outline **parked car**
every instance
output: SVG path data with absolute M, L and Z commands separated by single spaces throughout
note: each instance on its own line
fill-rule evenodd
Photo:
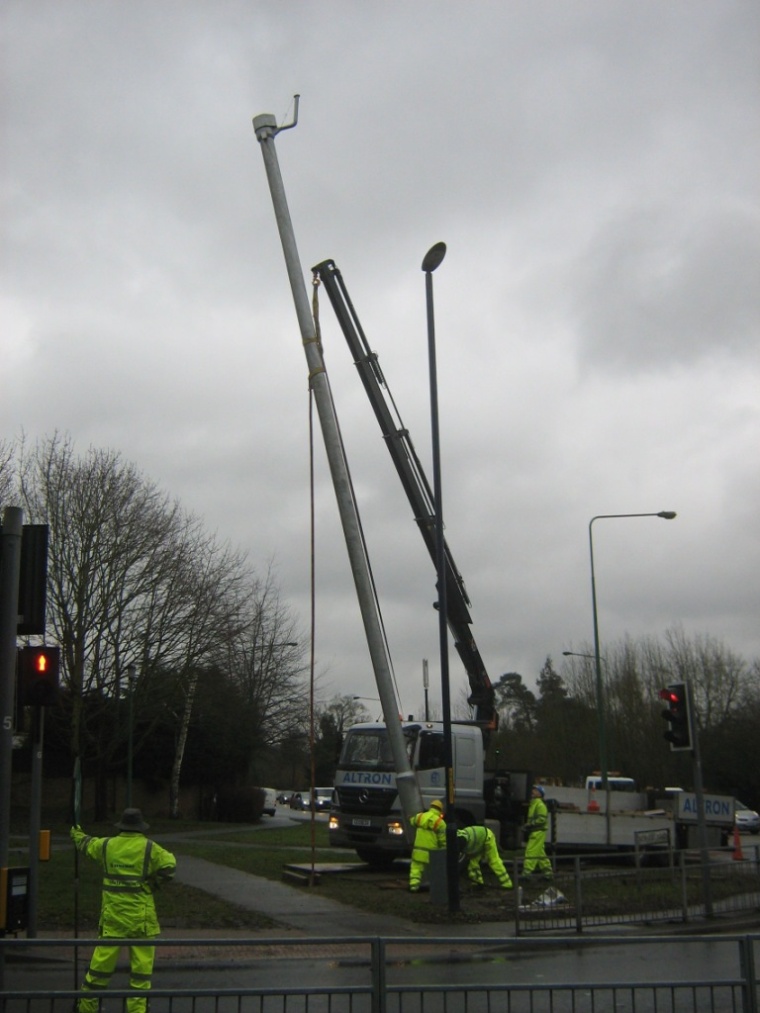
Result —
M 738 800 L 736 800 L 735 807 L 735 825 L 740 832 L 748 832 L 754 835 L 760 834 L 760 816 L 757 812 Z
M 288 790 L 284 791 L 280 791 L 277 795 L 277 803 L 283 805 L 289 805 L 293 792 Z
M 308 792 L 302 792 L 293 792 L 290 796 L 289 803 L 289 807 L 294 810 L 301 810 L 303 807 L 302 802 L 304 796 L 308 796 Z

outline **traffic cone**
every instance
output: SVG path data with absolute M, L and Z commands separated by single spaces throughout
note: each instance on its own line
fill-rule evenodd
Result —
M 733 859 L 736 861 L 743 861 L 744 859 L 741 844 L 740 836 L 738 827 L 735 824 L 734 828 L 733 841 Z
M 592 785 L 590 789 L 590 798 L 587 805 L 587 811 L 591 813 L 592 812 L 600 812 L 600 806 L 596 798 L 595 787 Z

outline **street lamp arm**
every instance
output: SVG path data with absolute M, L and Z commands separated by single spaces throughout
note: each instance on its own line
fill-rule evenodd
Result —
M 675 511 L 664 510 L 656 512 L 628 513 L 595 515 L 589 522 L 588 528 L 589 536 L 589 549 L 591 576 L 591 581 L 595 668 L 599 733 L 600 768 L 603 786 L 608 782 L 606 734 L 604 715 L 603 686 L 596 588 L 595 577 L 593 545 L 593 523 L 600 519 L 616 519 L 646 517 L 656 517 L 672 521 L 677 515 Z
M 677 513 L 674 511 L 662 510 L 664 511 L 653 512 L 614 514 L 603 514 L 592 517 L 589 523 L 589 529 L 595 520 L 602 519 L 625 518 L 648 517 L 658 517 L 664 519 L 671 520 L 677 518 Z

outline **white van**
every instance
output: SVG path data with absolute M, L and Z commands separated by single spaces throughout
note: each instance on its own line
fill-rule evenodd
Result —
M 636 785 L 634 779 L 617 775 L 608 775 L 607 781 L 610 791 L 636 792 Z M 593 775 L 586 778 L 585 786 L 587 791 L 594 789 L 597 791 L 602 791 L 602 778 L 598 775 Z
M 275 815 L 277 803 L 277 793 L 275 789 L 271 788 L 262 788 L 265 797 L 262 812 L 272 817 Z

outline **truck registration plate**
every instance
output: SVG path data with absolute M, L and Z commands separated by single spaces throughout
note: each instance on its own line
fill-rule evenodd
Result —
M 371 821 L 368 819 L 363 819 L 354 818 L 352 821 L 352 825 L 356 826 L 367 827 L 371 826 Z

